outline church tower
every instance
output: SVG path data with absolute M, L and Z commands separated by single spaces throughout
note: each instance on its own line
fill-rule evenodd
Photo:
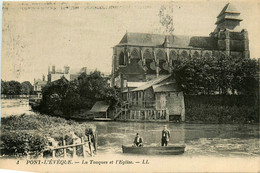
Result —
M 212 37 L 216 38 L 217 42 L 218 50 L 224 52 L 226 56 L 230 56 L 239 57 L 249 58 L 249 46 L 248 33 L 245 29 L 241 29 L 240 27 L 240 23 L 242 20 L 240 17 L 240 13 L 235 7 L 235 6 L 228 2 L 222 10 L 217 17 L 216 25 L 216 29 L 209 35 Z
M 237 11 L 237 10 L 232 4 L 228 3 L 222 10 L 218 16 L 217 15 L 217 20 L 215 24 L 217 25 L 216 29 L 218 30 L 222 30 L 226 29 L 233 30 L 239 29 L 240 23 L 243 20 L 240 17 L 240 12 Z

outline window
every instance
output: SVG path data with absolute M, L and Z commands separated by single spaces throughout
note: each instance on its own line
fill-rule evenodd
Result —
M 119 65 L 126 65 L 124 53 L 122 51 L 119 56 Z

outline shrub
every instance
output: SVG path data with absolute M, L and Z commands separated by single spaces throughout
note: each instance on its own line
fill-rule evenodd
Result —
M 7 132 L 2 133 L 1 137 L 2 147 L 2 154 L 10 155 L 19 156 L 27 155 L 27 153 L 34 153 L 35 155 L 39 155 L 45 148 L 47 144 L 47 141 L 42 135 L 36 134 L 32 131 L 9 131 L 11 132 L 5 131 Z
M 72 140 L 68 136 L 70 132 L 74 132 L 78 136 L 83 138 L 86 128 L 91 128 L 95 131 L 95 126 L 91 125 L 87 125 L 83 123 L 81 124 L 71 120 L 66 120 L 63 118 L 56 117 L 52 117 L 45 115 L 34 114 L 26 115 L 28 114 L 23 114 L 19 116 L 14 116 L 6 117 L 2 118 L 1 133 L 1 140 L 2 154 L 18 156 L 22 156 L 28 153 L 32 153 L 37 156 L 39 154 L 46 148 L 47 144 L 47 136 L 54 138 L 61 146 L 63 139 L 65 139 L 67 144 Z

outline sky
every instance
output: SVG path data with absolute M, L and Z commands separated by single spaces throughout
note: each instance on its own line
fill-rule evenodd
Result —
M 155 33 L 161 33 L 158 14 L 161 5 L 172 7 L 173 24 L 175 29 L 173 34 L 180 35 L 207 36 L 215 29 L 216 18 L 222 9 L 229 1 L 187 1 L 161 2 L 157 1 L 153 2 L 149 1 L 137 2 L 121 2 L 53 2 L 49 3 L 43 2 L 5 2 L 3 5 L 2 28 L 1 79 L 6 80 L 28 81 L 33 82 L 34 78 L 41 78 L 43 74 L 47 75 L 48 70 L 48 66 L 54 65 L 58 68 L 62 69 L 65 65 L 69 65 L 74 70 L 85 66 L 89 69 L 96 69 L 107 73 L 111 72 L 112 64 L 112 47 L 119 43 L 126 32 Z M 241 23 L 241 28 L 247 28 L 249 35 L 249 45 L 251 58 L 260 58 L 259 42 L 260 34 L 260 1 L 230 1 L 241 13 L 242 22 Z

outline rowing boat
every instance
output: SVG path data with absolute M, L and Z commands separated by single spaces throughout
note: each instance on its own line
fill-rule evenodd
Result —
M 123 154 L 124 153 L 138 154 L 155 155 L 172 155 L 183 154 L 185 150 L 185 145 L 172 145 L 163 147 L 161 146 L 146 146 L 140 147 L 130 146 L 126 146 L 122 145 Z

